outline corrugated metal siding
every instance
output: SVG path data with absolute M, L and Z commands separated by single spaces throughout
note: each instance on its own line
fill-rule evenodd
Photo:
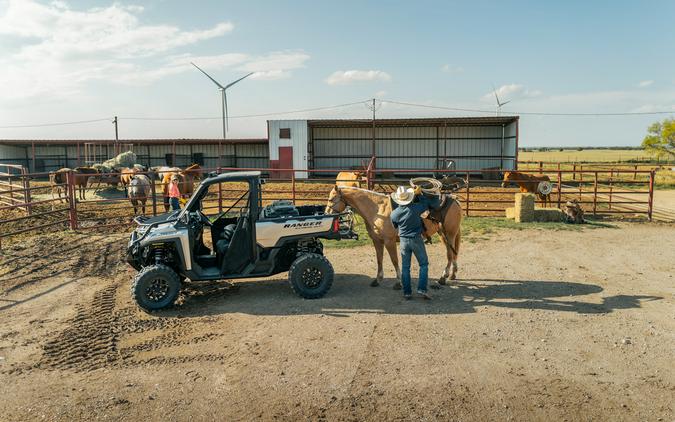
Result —
M 396 127 L 376 128 L 375 150 L 377 157 L 377 169 L 429 169 L 442 168 L 447 160 L 454 160 L 456 169 L 466 169 L 479 170 L 488 168 L 513 167 L 513 159 L 507 157 L 515 155 L 515 123 L 511 123 L 502 133 L 502 126 L 432 126 Z M 355 169 L 363 166 L 371 156 L 372 148 L 372 128 L 360 127 L 317 127 L 312 129 L 314 148 L 314 168 L 319 169 Z M 502 141 L 505 149 L 502 154 Z
M 25 148 L 16 146 L 8 145 L 0 145 L 0 160 L 4 160 L 19 159 L 25 159 Z

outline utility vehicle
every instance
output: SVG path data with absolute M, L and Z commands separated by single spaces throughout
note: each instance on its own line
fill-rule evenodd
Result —
M 322 239 L 354 239 L 358 237 L 353 231 L 353 216 L 350 212 L 337 214 L 324 214 L 324 205 L 296 206 L 289 201 L 279 201 L 263 206 L 261 172 L 210 173 L 200 184 L 183 209 L 154 217 L 140 217 L 136 219 L 138 225 L 131 235 L 127 252 L 127 262 L 138 271 L 131 289 L 133 298 L 142 309 L 149 310 L 161 309 L 174 303 L 184 283 L 194 283 L 232 279 L 265 277 L 288 271 L 288 277 L 292 290 L 303 298 L 312 299 L 324 296 L 333 283 L 333 267 L 323 255 Z M 211 218 L 207 217 L 202 204 L 213 185 L 222 192 L 243 192 L 230 207 Z M 211 247 L 206 246 L 204 239 L 206 233 L 210 233 Z

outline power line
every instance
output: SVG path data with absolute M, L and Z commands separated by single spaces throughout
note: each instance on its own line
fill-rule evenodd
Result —
M 229 116 L 230 119 L 237 118 L 245 118 L 262 117 L 282 115 L 325 110 L 335 109 L 367 103 L 369 100 L 355 102 L 335 105 L 322 107 L 311 108 L 277 112 L 271 112 L 267 113 L 233 116 Z M 170 118 L 152 117 L 120 117 L 120 119 L 131 120 L 147 120 L 160 121 L 183 120 L 210 120 L 221 119 L 221 117 L 174 117 Z
M 595 116 L 599 117 L 604 116 L 623 116 L 652 115 L 675 114 L 675 110 L 670 111 L 637 112 L 596 113 L 563 113 L 541 112 L 513 111 L 514 115 L 554 116 L 586 116 L 591 117 Z M 472 109 L 452 107 L 437 106 L 404 102 L 389 100 L 381 100 L 385 103 L 389 103 L 416 107 L 436 109 L 456 111 L 477 113 L 494 114 L 494 110 L 490 110 Z
M 79 121 L 64 122 L 52 123 L 34 124 L 26 125 L 14 125 L 0 126 L 0 129 L 23 128 L 45 127 L 52 126 L 60 126 L 69 125 L 84 124 L 98 122 L 107 121 L 111 120 L 108 118 L 104 118 L 102 119 L 98 119 Z

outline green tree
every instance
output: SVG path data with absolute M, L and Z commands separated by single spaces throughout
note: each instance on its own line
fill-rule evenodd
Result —
M 642 140 L 642 147 L 647 151 L 659 158 L 665 157 L 671 159 L 675 158 L 675 119 L 671 118 L 670 119 L 666 119 L 662 122 L 656 122 L 649 126 L 648 131 L 648 135 Z

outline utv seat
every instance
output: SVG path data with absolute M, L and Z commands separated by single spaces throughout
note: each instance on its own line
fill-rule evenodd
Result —
M 230 224 L 225 226 L 222 233 L 221 232 L 220 240 L 217 241 L 216 245 L 217 255 L 220 261 L 227 251 L 235 231 L 236 231 L 236 224 Z

